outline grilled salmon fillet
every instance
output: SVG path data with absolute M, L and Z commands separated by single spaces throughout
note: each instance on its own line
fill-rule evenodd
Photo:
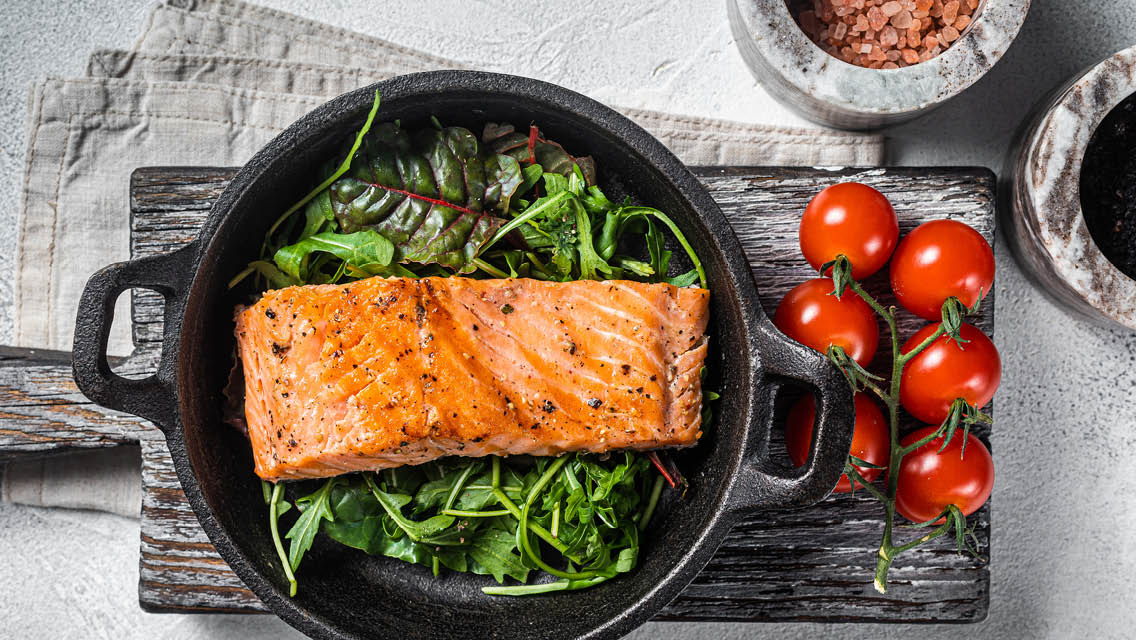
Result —
M 582 281 L 555 283 L 526 279 L 374 278 L 343 285 L 308 285 L 270 291 L 250 307 L 237 307 L 235 331 L 245 380 L 245 412 L 257 475 L 266 480 L 319 477 L 421 463 L 447 455 L 473 456 L 518 454 L 555 455 L 565 452 L 690 446 L 700 437 L 701 391 L 700 373 L 705 357 L 709 291 L 627 281 Z

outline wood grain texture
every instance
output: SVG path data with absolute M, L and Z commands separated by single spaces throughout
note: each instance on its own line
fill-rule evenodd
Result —
M 70 353 L 6 348 L 0 348 L 0 461 L 27 456 L 40 456 L 76 450 L 101 448 L 133 443 L 145 421 L 134 416 L 107 409 L 93 403 L 80 393 L 72 379 Z M 116 362 L 111 364 L 120 372 L 131 368 L 132 363 Z
M 882 525 L 882 509 L 863 492 L 833 497 L 805 510 L 754 515 L 734 530 L 699 577 L 657 617 L 662 620 L 925 622 L 973 622 L 985 618 L 989 600 L 989 570 L 958 554 L 945 538 L 901 557 L 891 572 L 891 592 L 885 597 L 875 593 L 870 583 Z M 949 217 L 968 222 L 992 242 L 994 230 L 994 175 L 981 169 L 892 169 L 823 171 L 815 169 L 701 168 L 696 170 L 733 224 L 758 282 L 763 306 L 771 315 L 784 292 L 813 274 L 799 254 L 796 235 L 800 212 L 817 189 L 850 178 L 874 185 L 893 200 L 904 232 L 924 220 Z M 142 425 L 132 432 L 142 443 L 144 492 L 139 597 L 144 608 L 154 611 L 264 611 L 262 605 L 238 580 L 209 544 L 182 493 L 160 432 Z M 190 239 L 235 169 L 153 168 L 137 170 L 132 183 L 132 256 L 169 252 Z M 136 291 L 133 297 L 134 336 L 141 355 L 135 368 L 144 369 L 161 337 L 161 297 L 150 292 Z M 975 515 L 980 550 L 989 553 L 989 506 Z M 886 293 L 886 276 L 880 274 L 864 284 L 887 304 L 894 301 Z M 989 333 L 994 329 L 993 299 L 989 299 L 975 323 Z M 907 336 L 923 322 L 904 313 L 900 319 L 901 332 Z M 0 430 L 13 422 L 0 417 Z M 0 359 L 0 381 L 7 379 Z

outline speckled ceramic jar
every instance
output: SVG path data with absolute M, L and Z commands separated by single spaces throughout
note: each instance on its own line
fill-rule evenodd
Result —
M 1018 33 L 1028 11 L 1030 0 L 984 0 L 972 24 L 952 46 L 935 58 L 902 69 L 878 70 L 852 65 L 830 55 L 810 40 L 797 24 L 784 0 L 727 0 L 732 31 L 743 58 L 755 76 L 773 97 L 810 120 L 846 129 L 871 129 L 909 120 L 941 104 L 976 82 L 1000 59 Z
M 1105 59 L 1057 90 L 1039 104 L 1008 157 L 1003 176 L 1003 227 L 1006 239 L 1025 271 L 1030 274 L 1045 292 L 1067 308 L 1101 324 L 1136 329 L 1136 281 L 1124 274 L 1103 254 L 1089 232 L 1081 204 L 1081 168 L 1092 134 L 1114 107 L 1136 91 L 1136 45 Z

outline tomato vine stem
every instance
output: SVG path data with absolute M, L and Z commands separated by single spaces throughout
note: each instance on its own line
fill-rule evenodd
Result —
M 857 295 L 885 320 L 889 331 L 891 343 L 892 369 L 887 391 L 861 373 L 846 374 L 854 381 L 852 386 L 860 386 L 878 395 L 888 410 L 890 449 L 886 488 L 883 492 L 866 482 L 851 463 L 846 463 L 845 470 L 854 485 L 858 483 L 884 504 L 885 524 L 878 556 L 873 585 L 879 593 L 886 593 L 889 570 L 894 559 L 897 555 L 948 533 L 952 526 L 959 527 L 960 514 L 955 514 L 950 506 L 941 516 L 944 522 L 928 534 L 896 546 L 893 536 L 895 526 L 899 468 L 904 456 L 940 436 L 948 429 L 949 418 L 931 435 L 906 447 L 900 445 L 899 421 L 900 387 L 903 370 L 907 364 L 947 332 L 943 323 L 928 337 L 908 352 L 902 354 L 894 306 L 886 308 L 864 289 L 858 281 L 846 276 L 844 282 L 838 283 L 837 290 L 842 293 L 845 287 Z M 844 267 L 841 271 L 851 273 L 846 256 L 838 256 L 836 266 Z M 828 357 L 839 365 L 839 353 L 834 357 L 831 351 Z

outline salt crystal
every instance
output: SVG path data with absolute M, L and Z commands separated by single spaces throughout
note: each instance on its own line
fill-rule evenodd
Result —
M 885 47 L 894 47 L 898 42 L 899 37 L 896 29 L 890 25 L 883 28 L 879 35 L 880 44 Z
M 982 0 L 805 0 L 800 3 L 813 8 L 797 14 L 798 24 L 819 47 L 831 55 L 862 67 L 895 69 L 905 67 L 934 57 L 952 45 L 973 22 L 972 15 Z
M 943 7 L 942 19 L 945 24 L 952 24 L 957 17 L 959 9 L 959 0 L 949 0 Z
M 888 20 L 881 9 L 874 6 L 868 10 L 867 17 L 872 30 L 878 31 L 886 24 Z
M 892 16 L 890 21 L 892 26 L 901 29 L 906 29 L 910 27 L 912 23 L 912 15 L 909 11 L 904 10 Z

